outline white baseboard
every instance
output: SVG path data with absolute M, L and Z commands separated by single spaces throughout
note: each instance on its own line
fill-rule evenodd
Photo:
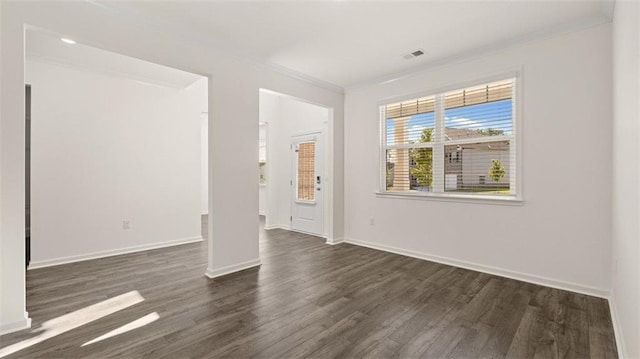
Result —
M 18 321 L 10 323 L 0 325 L 0 335 L 4 335 L 10 333 L 31 328 L 31 318 L 29 318 L 28 314 L 25 310 L 24 314 L 24 318 Z
M 623 336 L 622 329 L 620 325 L 619 317 L 616 305 L 614 299 L 615 294 L 613 293 L 608 299 L 610 311 L 616 343 L 619 358 L 628 358 L 626 348 L 626 344 Z
M 197 242 L 200 242 L 204 239 L 200 236 L 196 236 L 169 241 L 122 248 L 118 249 L 96 252 L 85 254 L 53 259 L 38 261 L 32 261 L 29 266 L 28 270 L 41 268 L 76 262 L 131 253 L 185 244 Z
M 327 238 L 326 235 L 321 235 L 313 233 L 303 231 L 294 229 L 291 228 L 291 225 L 277 224 L 273 225 L 265 225 L 264 228 L 266 230 L 279 229 L 301 233 L 323 238 Z
M 289 225 L 278 224 L 266 225 L 265 223 L 264 229 L 267 230 L 276 229 L 291 230 L 291 226 Z
M 261 262 L 259 258 L 234 265 L 229 266 L 217 269 L 213 269 L 207 268 L 205 274 L 208 278 L 213 279 L 217 278 L 237 272 L 251 268 L 260 266 Z
M 582 285 L 574 283 L 566 282 L 544 277 L 522 273 L 505 269 L 438 256 L 420 252 L 408 250 L 376 243 L 347 238 L 343 242 L 411 257 L 467 269 L 531 283 L 554 288 L 593 296 L 608 299 L 610 292 L 609 290 Z
M 346 242 L 344 238 L 327 238 L 326 240 L 326 244 L 331 245 L 335 245 Z

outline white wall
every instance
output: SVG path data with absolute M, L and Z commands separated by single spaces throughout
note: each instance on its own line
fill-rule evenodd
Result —
M 259 133 L 258 135 L 259 143 L 263 143 L 263 147 L 260 148 L 258 157 L 259 161 L 266 161 L 266 150 L 267 136 L 268 126 L 265 122 L 259 125 Z M 258 180 L 259 184 L 259 215 L 266 216 L 267 212 L 266 206 L 267 200 L 267 183 L 261 183 L 259 178 Z M 266 177 L 267 170 L 266 163 L 262 170 Z
M 267 153 L 267 159 L 266 186 L 259 186 L 259 213 L 265 215 L 265 228 L 268 229 L 278 227 L 287 223 L 279 224 L 277 220 L 280 216 L 277 212 L 277 207 L 273 204 L 269 205 L 269 201 L 277 201 L 279 194 L 272 176 L 276 175 L 275 170 L 271 170 L 273 166 L 271 162 L 272 160 L 276 161 L 277 159 L 272 152 L 273 150 L 268 146 L 273 146 L 272 142 L 276 141 L 276 137 L 272 133 L 275 122 L 278 118 L 279 114 L 279 96 L 275 94 L 263 91 L 260 91 L 259 98 L 259 122 L 267 124 L 259 127 L 268 128 Z M 274 171 L 274 174 L 269 173 Z
M 208 162 L 209 160 L 208 151 L 209 145 L 208 140 L 209 136 L 208 131 L 208 82 L 206 78 L 201 79 L 196 85 L 204 87 L 204 91 L 199 91 L 202 93 L 201 104 L 201 148 L 201 214 L 208 214 L 209 206 L 208 193 L 209 166 Z
M 200 213 L 205 214 L 209 213 L 209 100 L 209 94 L 207 80 L 208 79 L 204 78 L 197 82 L 196 86 L 202 86 L 205 91 L 200 91 L 202 94 L 200 106 L 201 111 L 200 118 L 202 125 L 200 136 L 200 144 L 201 148 L 200 155 L 200 159 L 201 163 L 200 168 Z
M 201 137 L 200 141 L 201 145 L 201 171 L 200 169 L 201 177 L 200 194 L 201 198 L 200 202 L 201 210 L 201 214 L 208 214 L 208 145 L 208 119 L 206 114 L 201 114 Z
M 266 209 L 267 197 L 267 185 L 263 185 L 261 184 L 259 188 L 259 207 L 258 214 L 262 216 L 266 216 L 267 214 Z
M 292 175 L 291 141 L 293 135 L 317 130 L 326 131 L 329 113 L 328 109 L 284 96 L 262 91 L 260 95 L 261 121 L 268 123 L 269 137 L 267 154 L 268 158 L 267 212 L 265 228 L 290 228 L 291 204 L 291 189 L 290 182 Z
M 124 78 L 65 67 L 28 59 L 26 65 L 26 80 L 32 87 L 32 230 L 31 249 L 33 267 L 134 247 L 147 247 L 166 243 L 200 238 L 200 117 L 202 92 L 206 92 L 206 79 L 184 89 L 175 89 L 146 84 Z M 123 229 L 123 220 L 130 220 L 130 230 Z
M 640 7 L 637 2 L 617 1 L 614 14 L 613 33 L 613 82 L 614 112 L 613 153 L 613 284 L 611 303 L 616 315 L 618 340 L 623 348 L 618 348 L 623 357 L 640 358 L 640 202 L 640 152 L 639 142 L 640 138 L 640 36 Z
M 611 171 L 611 83 L 610 28 L 608 24 L 575 33 L 539 41 L 469 60 L 444 66 L 389 82 L 348 91 L 345 101 L 345 188 L 346 238 L 369 245 L 440 260 L 555 286 L 606 296 L 610 287 Z M 523 167 L 524 205 L 518 206 L 376 197 L 379 173 L 379 124 L 378 104 L 391 97 L 414 94 L 496 75 L 522 68 L 521 118 Z
M 0 332 L 28 326 L 28 314 L 25 310 L 24 254 L 24 27 L 28 25 L 45 29 L 74 38 L 78 42 L 190 72 L 206 75 L 209 79 L 209 203 L 209 260 L 207 275 L 215 276 L 259 264 L 258 241 L 258 187 L 255 182 L 259 171 L 256 165 L 259 89 L 268 88 L 281 93 L 294 94 L 298 97 L 333 109 L 327 141 L 332 148 L 331 156 L 334 178 L 330 178 L 333 196 L 329 202 L 333 213 L 328 230 L 333 238 L 343 238 L 343 168 L 343 95 L 333 89 L 298 79 L 260 64 L 239 60 L 203 44 L 208 43 L 197 36 L 184 36 L 184 29 L 176 29 L 148 18 L 140 19 L 91 2 L 2 2 L 0 49 L 2 53 L 0 95 L 1 108 L 0 119 L 0 150 L 1 198 L 0 259 L 1 271 Z M 229 149 L 233 149 L 234 156 L 228 156 Z

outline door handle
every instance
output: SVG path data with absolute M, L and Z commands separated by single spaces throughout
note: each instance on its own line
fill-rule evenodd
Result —
M 318 187 L 315 189 L 319 191 L 322 189 L 319 187 Z

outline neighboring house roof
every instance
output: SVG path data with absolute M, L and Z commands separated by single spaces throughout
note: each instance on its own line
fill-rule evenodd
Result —
M 464 129 L 445 127 L 445 138 L 448 140 L 471 139 L 470 138 L 486 137 L 487 135 L 480 133 L 475 130 L 463 128 Z
M 451 141 L 465 139 L 473 139 L 490 137 L 489 135 L 477 132 L 476 130 L 468 129 L 462 129 L 446 127 L 445 130 L 445 138 Z M 482 150 L 492 150 L 505 151 L 509 149 L 509 142 L 497 140 L 496 142 L 486 143 L 473 143 L 461 145 L 461 148 L 467 150 L 467 149 Z
M 461 150 L 469 150 L 500 151 L 509 151 L 509 140 L 498 140 L 497 138 L 495 142 L 468 143 L 457 145 L 447 145 L 445 141 L 445 153 L 448 153 Z M 451 141 L 465 139 L 472 141 L 475 139 L 492 137 L 486 134 L 480 133 L 475 130 L 469 129 L 464 129 L 445 127 L 445 136 L 446 140 Z M 393 150 L 387 154 L 388 158 L 388 161 L 394 163 L 397 155 Z

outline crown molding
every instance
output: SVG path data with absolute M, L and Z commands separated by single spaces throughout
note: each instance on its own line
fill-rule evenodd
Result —
M 539 31 L 530 33 L 507 40 L 462 52 L 454 55 L 430 61 L 419 66 L 350 85 L 345 87 L 345 93 L 354 92 L 372 86 L 385 84 L 397 81 L 440 67 L 463 62 L 527 44 L 580 31 L 607 23 L 611 22 L 612 19 L 603 14 L 593 16 L 577 21 L 552 27 Z M 606 3 L 613 0 L 605 0 Z
M 462 62 L 469 59 L 475 58 L 540 40 L 564 35 L 607 23 L 612 21 L 615 0 L 601 0 L 601 10 L 600 14 L 569 23 L 563 24 L 495 43 L 442 58 L 433 60 L 416 67 L 401 71 L 388 74 L 346 86 L 341 86 L 271 62 L 257 58 L 240 54 L 227 47 L 217 44 L 195 32 L 186 30 L 173 25 L 150 18 L 141 14 L 115 8 L 107 3 L 96 0 L 82 0 L 87 3 L 95 6 L 121 19 L 140 26 L 145 26 L 159 32 L 176 37 L 206 49 L 218 55 L 226 56 L 239 61 L 243 61 L 251 64 L 318 87 L 335 93 L 342 94 L 374 85 L 378 85 L 403 79 L 412 75 L 446 65 Z
M 309 83 L 314 85 L 339 94 L 345 94 L 345 88 L 341 86 L 319 79 L 301 72 L 296 71 L 283 66 L 268 62 L 259 60 L 256 59 L 254 62 L 265 68 L 292 78 Z
M 278 73 L 290 78 L 296 79 L 338 94 L 344 94 L 344 88 L 340 86 L 314 77 L 304 73 L 257 58 L 240 54 L 227 47 L 217 44 L 197 33 L 192 31 L 187 31 L 171 24 L 159 21 L 140 14 L 115 8 L 107 3 L 96 1 L 98 0 L 83 0 L 83 1 L 125 21 L 135 24 L 137 26 L 144 26 L 167 35 L 180 38 L 182 40 L 206 49 L 218 55 L 222 55 L 239 61 L 243 61 L 258 67 Z

